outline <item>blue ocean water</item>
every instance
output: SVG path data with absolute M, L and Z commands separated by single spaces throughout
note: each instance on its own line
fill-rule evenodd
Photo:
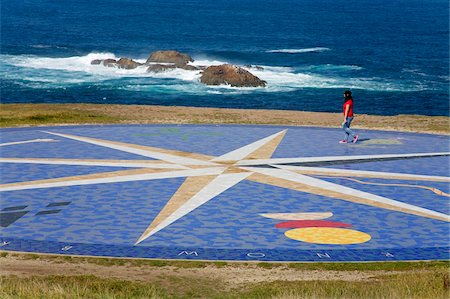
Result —
M 1 102 L 6 103 L 101 103 L 146 104 L 320 111 L 339 112 L 341 108 L 343 89 L 351 89 L 354 93 L 357 113 L 396 115 L 401 114 L 449 115 L 449 8 L 447 0 L 217 0 L 178 0 L 156 1 L 132 0 L 61 0 L 16 0 L 1 2 Z M 129 71 L 89 65 L 94 58 L 127 57 L 140 61 L 145 60 L 152 51 L 171 49 L 190 54 L 198 65 L 212 65 L 222 63 L 263 66 L 264 70 L 248 69 L 269 84 L 264 88 L 209 87 L 199 83 L 200 72 L 179 70 L 156 74 L 146 73 L 145 67 Z

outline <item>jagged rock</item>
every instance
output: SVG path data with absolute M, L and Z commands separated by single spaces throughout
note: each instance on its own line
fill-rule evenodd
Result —
M 167 70 L 176 68 L 176 66 L 172 64 L 150 64 L 148 68 L 147 67 L 147 72 L 156 72 L 154 73 L 162 72 Z
M 116 67 L 117 65 L 117 61 L 114 59 L 106 59 L 103 61 L 103 65 L 109 67 Z
M 188 62 L 192 62 L 194 61 L 191 56 L 175 51 L 170 50 L 168 51 L 158 51 L 151 53 L 148 59 L 147 58 L 146 64 L 153 62 L 168 63 L 172 63 L 178 66 L 182 66 L 187 64 Z
M 183 65 L 176 65 L 176 67 L 186 70 L 195 71 L 195 70 L 199 70 L 199 68 L 195 66 L 187 64 Z
M 204 70 L 200 79 L 201 82 L 208 85 L 217 85 L 226 84 L 230 85 L 234 87 L 265 87 L 266 82 L 260 79 L 241 67 L 236 66 L 227 64 L 222 65 L 209 67 Z
M 143 65 L 140 63 L 136 62 L 131 59 L 127 58 L 121 58 L 117 61 L 117 65 L 119 68 L 126 69 L 134 69 L 137 67 Z
M 149 64 L 149 67 L 147 68 L 147 72 L 160 72 L 165 71 L 171 69 L 179 68 L 192 71 L 198 70 L 200 69 L 195 66 L 186 64 L 182 65 L 168 64 Z
M 185 54 L 175 51 L 157 51 L 152 53 L 151 54 L 144 65 L 148 65 L 147 72 L 160 72 L 165 71 L 169 69 L 179 68 L 187 70 L 198 70 L 204 68 L 199 68 L 195 66 L 187 64 L 190 62 L 193 62 L 193 60 L 189 55 Z M 124 69 L 133 69 L 144 64 L 142 64 L 137 62 L 131 59 L 127 58 L 121 58 L 117 61 L 114 59 L 96 59 L 91 61 L 91 65 L 102 65 L 110 67 L 116 67 Z
M 116 67 L 117 65 L 117 61 L 114 59 L 103 59 L 105 60 L 100 59 L 96 59 L 91 61 L 91 65 L 98 65 L 103 64 L 104 66 L 111 67 Z

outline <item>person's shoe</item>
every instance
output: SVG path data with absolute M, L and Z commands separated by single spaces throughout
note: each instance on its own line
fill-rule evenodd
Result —
M 348 143 L 347 140 L 343 140 L 339 141 L 339 143 L 343 144 Z
M 358 135 L 355 135 L 353 139 L 353 143 L 356 143 L 358 139 Z

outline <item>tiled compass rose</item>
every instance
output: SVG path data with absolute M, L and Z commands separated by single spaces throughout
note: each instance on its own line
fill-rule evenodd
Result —
M 166 139 L 168 145 L 179 137 L 167 131 L 161 131 L 161 127 L 143 127 L 158 132 L 146 135 L 138 132 L 143 128 L 130 126 L 128 135 L 121 133 L 119 141 L 114 131 L 123 131 L 125 127 L 106 126 L 99 131 L 105 130 L 106 134 L 93 134 L 87 128 L 77 130 L 57 128 L 34 129 L 32 133 L 25 132 L 34 138 L 25 140 L 20 133 L 0 144 L 2 149 L 19 148 L 33 145 L 48 146 L 54 149 L 69 141 L 83 153 L 86 146 L 90 151 L 104 149 L 128 155 L 125 159 L 117 159 L 106 156 L 102 158 L 51 156 L 41 152 L 36 156 L 7 152 L 0 160 L 5 165 L 34 165 L 96 168 L 87 174 L 67 175 L 55 175 L 42 179 L 18 179 L 0 185 L 1 195 L 31 191 L 41 193 L 68 187 L 104 186 L 138 182 L 145 186 L 145 182 L 178 179 L 183 180 L 170 196 L 162 200 L 157 211 L 149 212 L 149 217 L 140 220 L 148 223 L 136 236 L 132 244 L 125 244 L 136 249 L 163 244 L 158 236 L 179 222 L 207 206 L 211 202 L 218 201 L 230 191 L 242 185 L 248 184 L 297 192 L 308 197 L 325 198 L 329 201 L 394 213 L 447 225 L 450 220 L 450 216 L 443 211 L 436 210 L 427 205 L 391 197 L 367 189 L 366 185 L 426 190 L 442 200 L 448 200 L 447 187 L 450 180 L 449 175 L 422 174 L 400 171 L 382 171 L 361 169 L 360 165 L 379 165 L 385 163 L 403 163 L 431 159 L 449 159 L 450 151 L 415 151 L 401 152 L 397 149 L 390 153 L 386 142 L 374 143 L 375 138 L 367 139 L 356 145 L 337 145 L 341 154 L 323 154 L 323 149 L 302 156 L 302 152 L 290 153 L 288 157 L 280 157 L 279 150 L 286 135 L 299 135 L 298 128 L 260 128 L 257 134 L 245 134 L 246 127 L 226 127 L 226 134 L 236 134 L 236 140 L 245 135 L 246 143 L 239 141 L 239 146 L 226 150 L 214 147 L 221 143 L 205 133 L 200 137 L 192 132 L 192 144 L 199 137 L 212 154 L 152 145 L 152 137 L 161 140 Z M 301 204 L 289 209 L 279 209 L 276 203 L 285 199 L 275 197 L 273 207 L 254 214 L 262 225 L 270 229 L 276 224 L 276 229 L 295 228 L 285 232 L 285 241 L 319 250 L 326 244 L 327 248 L 341 244 L 351 244 L 370 243 L 372 236 L 353 223 L 344 223 L 339 219 L 322 220 L 333 216 L 333 211 L 318 201 L 315 208 L 301 209 Z M 186 252 L 187 257 L 199 257 L 193 240 L 185 251 L 182 244 L 175 244 L 180 253 Z M 8 210 L 15 207 L 2 195 L 2 218 L 11 219 Z M 16 226 L 21 220 L 2 220 L 4 233 Z M 257 258 L 266 258 L 268 254 L 260 252 L 263 246 L 250 246 L 253 251 L 258 248 Z M 204 126 L 203 130 L 221 133 L 220 127 Z M 195 126 L 180 126 L 178 130 L 192 131 Z M 214 242 L 206 241 L 206 247 L 214 249 Z M 227 203 L 239 200 L 228 195 Z M 208 138 L 217 141 L 208 148 Z M 317 253 L 317 257 L 329 256 L 329 253 Z M 384 153 L 366 153 L 375 149 Z M 227 215 L 226 207 L 221 207 L 223 215 Z M 57 241 L 65 243 L 64 234 Z M 229 256 L 215 259 L 236 259 Z M 129 142 L 123 136 L 134 137 Z M 229 249 L 226 244 L 222 244 L 221 249 Z M 244 246 L 238 244 L 239 250 L 245 250 Z M 255 252 L 251 253 L 247 258 L 255 257 Z M 306 137 L 298 142 L 309 142 Z M 311 147 L 322 148 L 319 143 Z M 69 202 L 76 202 L 76 198 L 70 198 Z M 287 222 L 275 224 L 281 219 Z M 272 250 L 279 250 L 275 244 Z M 65 209 L 71 209 L 69 203 Z M 283 260 L 277 255 L 276 260 Z M 141 142 L 130 142 L 134 139 Z M 353 186 L 359 182 L 359 187 Z M 10 242 L 3 236 L 5 242 Z M 199 258 L 210 259 L 204 256 Z

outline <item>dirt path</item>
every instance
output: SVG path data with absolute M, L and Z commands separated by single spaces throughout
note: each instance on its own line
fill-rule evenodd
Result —
M 21 277 L 61 275 L 65 276 L 82 275 L 94 275 L 101 278 L 114 278 L 124 280 L 163 283 L 169 277 L 175 277 L 179 279 L 192 279 L 203 277 L 221 282 L 228 287 L 233 288 L 243 284 L 263 282 L 282 281 L 323 281 L 327 280 L 352 281 L 362 281 L 386 274 L 392 275 L 399 272 L 393 271 L 344 271 L 322 270 L 298 270 L 289 268 L 285 266 L 279 266 L 267 269 L 253 265 L 232 265 L 221 267 L 213 265 L 195 268 L 182 268 L 171 266 L 158 267 L 145 265 L 137 266 L 128 264 L 103 266 L 87 262 L 69 262 L 53 261 L 42 259 L 24 259 L 20 257 L 9 255 L 0 259 L 0 275 L 4 276 L 13 275 Z

